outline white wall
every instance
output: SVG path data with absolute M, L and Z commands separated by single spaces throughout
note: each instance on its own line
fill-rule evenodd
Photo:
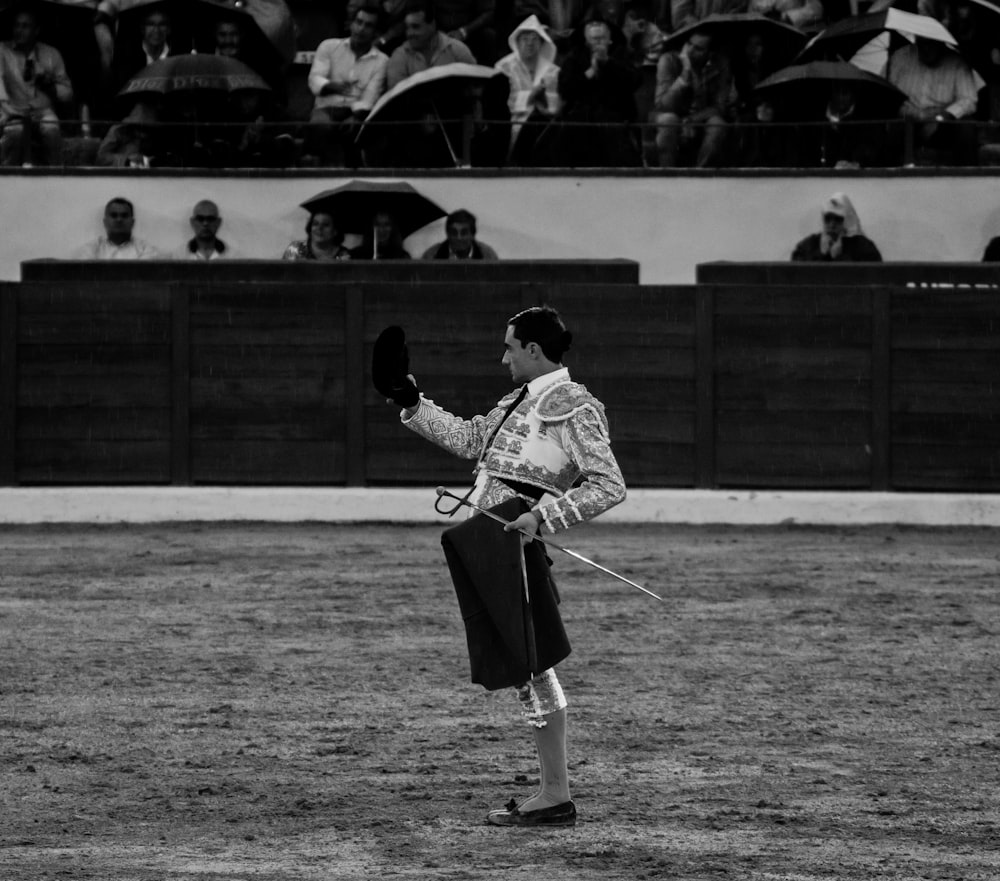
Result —
M 752 177 L 730 176 L 596 177 L 411 177 L 409 181 L 448 210 L 466 207 L 479 216 L 479 235 L 507 258 L 628 258 L 640 261 L 643 284 L 693 283 L 695 265 L 713 260 L 778 261 L 787 259 L 796 240 L 819 229 L 819 204 L 834 191 L 845 191 L 855 203 L 865 232 L 875 241 L 887 261 L 979 261 L 988 239 L 1000 233 L 1000 170 L 950 178 L 903 172 L 881 176 Z M 243 256 L 278 259 L 289 241 L 302 237 L 306 213 L 298 203 L 350 177 L 174 177 L 140 173 L 78 176 L 7 174 L 0 176 L 0 280 L 19 280 L 21 260 L 42 257 L 70 257 L 75 248 L 101 233 L 103 205 L 111 196 L 124 195 L 137 205 L 135 234 L 168 251 L 178 248 L 191 236 L 187 221 L 195 200 L 208 197 L 219 203 L 225 221 L 221 233 Z M 409 238 L 407 248 L 416 255 L 444 234 L 442 220 Z

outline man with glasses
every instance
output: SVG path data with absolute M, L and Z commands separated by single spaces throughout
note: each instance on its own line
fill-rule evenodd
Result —
M 176 256 L 177 259 L 194 260 L 213 260 L 233 257 L 232 251 L 227 244 L 217 236 L 222 222 L 218 206 L 210 200 L 201 200 L 194 207 L 190 221 L 194 235 Z
M 86 260 L 122 260 L 163 259 L 159 251 L 143 240 L 133 236 L 132 232 L 135 222 L 134 207 L 131 201 L 122 197 L 116 197 L 109 201 L 105 208 L 103 220 L 105 235 L 79 248 L 73 255 L 73 259 Z
M 51 46 L 38 42 L 39 26 L 35 13 L 24 9 L 14 16 L 10 41 L 0 44 L 0 159 L 4 166 L 60 164 L 62 141 L 59 120 L 54 108 L 58 104 L 65 104 L 73 100 L 73 89 L 60 52 Z M 31 150 L 31 139 L 36 131 L 40 141 L 40 150 L 36 153 Z

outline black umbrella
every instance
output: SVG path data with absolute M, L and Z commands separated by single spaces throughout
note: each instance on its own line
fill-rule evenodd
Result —
M 680 51 L 694 32 L 710 33 L 714 40 L 735 48 L 752 33 L 760 33 L 774 58 L 789 60 L 802 50 L 808 39 L 806 34 L 794 27 L 757 13 L 714 14 L 677 31 L 665 39 L 662 44 L 663 51 Z
M 195 97 L 201 94 L 229 94 L 242 91 L 267 92 L 270 88 L 260 75 L 241 62 L 228 57 L 204 54 L 188 54 L 168 57 L 147 66 L 130 79 L 119 93 L 119 97 L 127 99 L 146 100 L 180 94 Z
M 396 181 L 384 182 L 353 180 L 345 184 L 322 192 L 300 204 L 311 213 L 323 211 L 334 215 L 338 231 L 365 235 L 371 233 L 374 216 L 383 211 L 391 214 L 402 237 L 405 238 L 433 221 L 445 216 L 447 212 L 407 183 Z
M 889 8 L 881 11 L 844 19 L 828 27 L 810 40 L 795 60 L 801 62 L 824 59 L 849 60 L 874 39 L 882 35 L 899 40 L 920 37 L 945 43 L 954 47 L 958 42 L 941 23 L 929 16 L 913 14 L 894 8 Z
M 847 62 L 815 61 L 806 64 L 789 66 L 778 71 L 760 83 L 755 90 L 759 97 L 793 107 L 808 108 L 818 98 L 827 101 L 830 86 L 835 83 L 843 83 L 852 87 L 857 95 L 859 103 L 864 105 L 870 115 L 894 115 L 907 96 L 886 79 L 862 70 Z
M 474 90 L 480 89 L 496 77 L 506 80 L 505 74 L 495 68 L 460 62 L 456 62 L 429 68 L 412 75 L 398 83 L 378 100 L 366 118 L 356 137 L 359 146 L 369 134 L 381 124 L 419 119 L 429 114 L 436 119 L 455 165 L 460 167 L 467 151 L 464 145 L 455 146 L 444 124 L 444 120 L 459 118 L 471 114 L 475 100 Z

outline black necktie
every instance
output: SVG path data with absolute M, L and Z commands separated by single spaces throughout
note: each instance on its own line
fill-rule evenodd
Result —
M 505 422 L 526 396 L 528 391 L 528 387 L 525 383 L 516 399 L 509 405 L 502 418 L 488 438 L 482 449 L 482 453 L 480 457 L 480 462 L 490 448 L 496 436 Z
M 35 72 L 35 63 L 32 57 L 29 56 L 25 58 L 23 75 L 23 79 L 25 83 L 31 82 L 34 78 Z

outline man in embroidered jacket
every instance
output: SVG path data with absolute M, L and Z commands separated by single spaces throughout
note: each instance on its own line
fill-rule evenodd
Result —
M 401 415 L 404 426 L 463 458 L 478 459 L 472 502 L 485 509 L 519 495 L 533 507 L 504 528 L 536 534 L 539 529 L 554 533 L 597 516 L 625 499 L 625 483 L 610 446 L 608 426 L 603 405 L 580 384 L 572 381 L 561 360 L 572 339 L 555 309 L 538 306 L 515 315 L 507 325 L 502 362 L 518 388 L 500 400 L 487 414 L 463 420 L 423 397 Z M 567 826 L 575 823 L 575 807 L 570 798 L 566 749 L 566 701 L 554 672 L 550 668 L 516 689 L 523 713 L 533 727 L 540 765 L 541 790 L 518 806 L 491 813 L 487 819 L 492 825 Z

